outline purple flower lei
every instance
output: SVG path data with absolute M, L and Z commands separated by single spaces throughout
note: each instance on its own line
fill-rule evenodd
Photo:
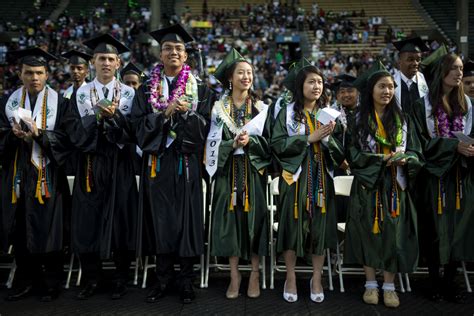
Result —
M 149 87 L 150 95 L 148 101 L 152 106 L 158 110 L 166 110 L 169 104 L 183 95 L 186 91 L 186 85 L 189 77 L 190 71 L 190 67 L 186 64 L 184 64 L 178 76 L 175 89 L 169 93 L 168 101 L 162 94 L 162 87 L 161 83 L 163 78 L 161 76 L 164 66 L 160 64 L 153 69 L 149 83 Z
M 451 124 L 447 114 L 441 104 L 436 111 L 437 127 L 437 132 L 438 136 L 443 137 L 449 137 L 454 138 L 455 136 L 452 132 L 459 131 L 463 131 L 464 127 L 462 114 L 456 114 Z

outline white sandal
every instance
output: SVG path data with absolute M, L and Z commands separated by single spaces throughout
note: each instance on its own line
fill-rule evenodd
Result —
M 324 292 L 318 293 L 313 293 L 312 287 L 312 283 L 313 279 L 311 277 L 310 284 L 310 298 L 313 302 L 317 303 L 321 303 L 324 301 L 325 295 L 324 297 Z
M 285 280 L 283 295 L 283 297 L 286 302 L 293 303 L 297 301 L 298 299 L 298 295 L 296 294 L 286 292 L 286 282 Z

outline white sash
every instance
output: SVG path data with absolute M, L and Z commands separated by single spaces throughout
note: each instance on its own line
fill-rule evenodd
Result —
M 64 98 L 69 99 L 71 98 L 74 91 L 74 85 L 71 85 L 63 94 L 63 96 Z M 86 85 L 87 83 L 84 81 L 81 86 L 82 87 Z
M 421 72 L 417 72 L 416 76 L 417 78 L 417 85 L 420 98 L 424 98 L 428 93 L 429 89 L 424 76 Z M 401 77 L 401 73 L 398 69 L 398 71 L 396 71 L 393 77 L 395 82 L 397 86 L 395 90 L 395 96 L 397 104 L 401 107 L 401 83 L 402 79 Z
M 429 95 L 424 96 L 425 113 L 425 117 L 428 130 L 429 134 L 431 138 L 437 137 L 435 129 L 434 115 L 432 115 L 432 106 L 429 99 Z M 472 126 L 472 105 L 469 97 L 465 95 L 466 102 L 467 108 L 467 114 L 463 118 L 463 133 L 468 136 L 471 132 Z
M 103 86 L 97 81 L 97 77 L 93 81 L 82 86 L 77 90 L 76 99 L 77 107 L 81 118 L 90 115 L 94 115 L 92 108 L 98 101 L 105 98 L 102 89 L 97 87 Z M 134 89 L 119 82 L 116 82 L 116 79 L 112 79 L 114 83 L 112 91 L 109 91 L 107 99 L 111 102 L 114 97 L 116 84 L 118 83 L 119 91 L 119 110 L 124 116 L 128 116 L 131 112 L 135 91 Z M 121 149 L 125 146 L 122 144 L 116 144 Z M 95 94 L 97 92 L 98 100 L 95 100 Z
M 250 135 L 254 135 L 261 136 L 263 132 L 268 110 L 268 106 L 261 101 L 258 101 L 254 106 L 259 112 L 259 114 L 241 128 L 236 127 L 234 122 L 229 114 L 230 109 L 225 108 L 224 100 L 228 95 L 224 95 L 221 99 L 214 104 L 211 117 L 211 124 L 210 131 L 207 138 L 206 145 L 206 170 L 211 177 L 214 175 L 217 169 L 217 164 L 219 148 L 222 139 L 223 125 L 225 124 L 228 128 L 235 136 L 239 135 L 242 131 L 246 131 Z M 244 152 L 242 148 L 238 148 L 234 150 L 234 155 L 243 154 Z
M 42 128 L 43 110 L 42 112 L 43 104 L 43 99 L 47 88 L 46 115 L 46 130 L 54 130 L 58 108 L 58 96 L 57 92 L 50 88 L 46 87 L 38 94 L 32 117 L 38 128 Z M 7 117 L 12 127 L 13 125 L 13 117 L 19 123 L 18 109 L 20 106 L 23 90 L 23 86 L 16 90 L 9 98 L 6 104 L 5 111 Z M 33 141 L 31 161 L 38 169 L 43 167 L 50 163 L 48 157 L 43 157 L 41 148 L 37 142 Z M 31 106 L 28 93 L 26 93 L 24 108 L 31 111 Z
M 403 169 L 403 166 L 397 166 L 397 172 L 396 179 L 399 185 L 402 190 L 405 190 L 407 186 L 407 179 L 405 173 Z M 407 144 L 407 122 L 405 121 L 402 127 L 402 141 L 400 145 L 396 147 L 396 151 L 399 152 L 405 153 Z M 367 140 L 368 146 L 372 153 L 377 153 L 377 151 L 376 140 L 369 134 L 367 138 Z M 364 146 L 360 140 L 359 143 L 362 149 Z

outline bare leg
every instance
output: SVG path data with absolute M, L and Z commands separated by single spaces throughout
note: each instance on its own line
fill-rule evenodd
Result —
M 248 288 L 247 295 L 250 297 L 258 297 L 260 294 L 259 272 L 259 256 L 256 254 L 252 254 L 251 260 L 252 270 L 250 274 Z
M 375 269 L 371 267 L 365 266 L 364 265 L 364 270 L 366 278 L 366 281 L 376 281 Z
M 295 251 L 291 250 L 288 250 L 283 253 L 286 267 L 287 271 L 286 280 L 286 292 L 289 293 L 295 294 L 297 293 L 296 282 L 295 270 L 296 260 L 296 256 Z
M 235 256 L 231 256 L 230 258 L 229 256 L 230 273 L 231 281 L 228 288 L 227 293 L 227 297 L 230 298 L 236 298 L 238 295 L 240 284 L 241 277 L 238 269 L 239 257 Z
M 312 258 L 313 271 L 312 292 L 315 293 L 323 293 L 323 288 L 321 282 L 322 275 L 322 271 L 324 263 L 325 256 L 324 255 L 320 256 L 313 255 Z
M 396 274 L 394 273 L 389 272 L 385 271 L 384 270 L 383 276 L 384 274 L 384 283 L 392 283 L 393 285 L 395 278 Z

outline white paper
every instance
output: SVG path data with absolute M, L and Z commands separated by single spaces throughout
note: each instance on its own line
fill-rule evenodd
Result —
M 332 108 L 327 107 L 322 109 L 321 109 L 318 114 L 317 120 L 324 125 L 328 124 L 329 122 L 334 121 L 340 116 L 341 112 L 338 111 Z
M 464 134 L 460 131 L 453 132 L 453 134 L 462 142 L 466 143 L 470 145 L 474 145 L 474 139 Z
M 34 124 L 32 117 L 32 111 L 25 109 L 20 107 L 19 109 L 18 107 L 18 118 L 24 122 L 28 127 L 31 131 L 32 129 L 32 124 Z

